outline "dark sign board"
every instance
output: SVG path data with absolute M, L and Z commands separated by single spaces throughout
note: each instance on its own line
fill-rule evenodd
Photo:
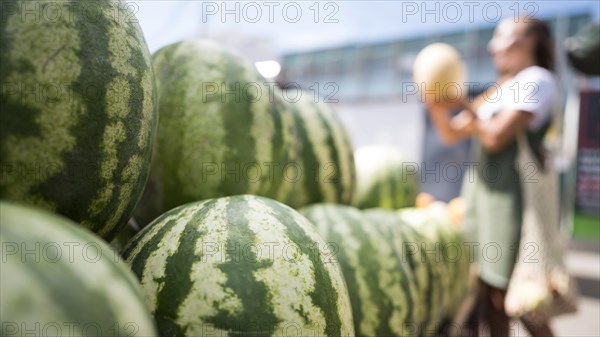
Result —
M 590 214 L 600 215 L 600 91 L 582 92 L 580 102 L 579 134 L 578 143 L 577 166 L 576 210 Z

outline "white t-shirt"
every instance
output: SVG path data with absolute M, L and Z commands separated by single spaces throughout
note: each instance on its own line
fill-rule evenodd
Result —
M 528 126 L 529 130 L 536 131 L 550 119 L 552 115 L 552 110 L 558 91 L 556 81 L 551 72 L 544 68 L 537 66 L 532 66 L 522 70 L 515 76 L 501 85 L 496 92 L 484 97 L 484 102 L 479 108 L 477 112 L 480 119 L 490 119 L 495 114 L 505 109 L 526 111 L 533 114 L 533 118 Z

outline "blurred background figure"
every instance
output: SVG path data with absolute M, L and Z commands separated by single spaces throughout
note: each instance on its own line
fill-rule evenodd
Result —
M 451 116 L 452 106 L 443 101 L 426 97 L 430 117 L 445 143 L 452 144 L 468 137 L 473 137 L 472 160 L 478 164 L 472 179 L 464 180 L 462 193 L 466 203 L 465 228 L 470 234 L 472 240 L 482 245 L 494 243 L 500 246 L 502 253 L 499 259 L 493 262 L 481 257 L 482 252 L 475 254 L 479 269 L 480 287 L 481 320 L 487 323 L 493 336 L 507 336 L 509 332 L 509 320 L 504 307 L 506 291 L 514 267 L 517 250 L 513 248 L 519 246 L 523 207 L 520 183 L 523 181 L 514 165 L 517 159 L 517 138 L 523 133 L 527 134 L 529 143 L 539 160 L 543 163 L 542 141 L 551 123 L 553 100 L 557 97 L 558 89 L 553 73 L 554 61 L 553 41 L 548 26 L 538 19 L 522 18 L 515 20 L 511 18 L 499 23 L 488 45 L 498 77 L 498 86 L 492 86 L 485 94 L 478 97 L 473 104 L 466 103 L 467 108 L 455 116 Z M 525 319 L 524 323 L 533 336 L 553 336 L 548 324 L 534 324 Z M 498 170 L 493 173 L 487 171 L 491 166 Z M 560 205 L 547 205 L 556 209 Z

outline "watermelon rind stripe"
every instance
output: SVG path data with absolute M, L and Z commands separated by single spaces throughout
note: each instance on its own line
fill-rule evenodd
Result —
M 319 185 L 319 173 L 321 169 L 318 155 L 315 151 L 320 148 L 320 144 L 312 144 L 310 137 L 309 128 L 306 123 L 310 121 L 310 118 L 308 121 L 304 118 L 304 114 L 300 111 L 296 110 L 293 115 L 298 129 L 298 142 L 302 145 L 300 155 L 305 172 L 304 173 L 306 182 L 295 188 L 301 188 L 302 194 L 306 195 L 306 200 L 323 200 L 323 195 Z M 298 102 L 294 109 L 302 109 L 302 106 Z M 303 201 L 298 203 L 301 204 L 305 202 Z
M 338 157 L 339 183 L 342 192 L 338 199 L 338 203 L 345 204 L 349 204 L 352 200 L 355 187 L 355 182 L 356 176 L 354 163 L 353 148 L 349 135 L 342 121 L 332 108 L 323 108 L 324 112 L 323 117 L 327 119 L 329 125 L 330 125 L 335 142 L 335 148 L 338 153 Z M 322 103 L 323 107 L 326 103 Z
M 222 105 L 221 112 L 225 132 L 224 141 L 225 145 L 228 150 L 221 165 L 225 165 L 225 170 L 221 167 L 221 192 L 225 195 L 233 195 L 238 194 L 242 191 L 250 191 L 249 181 L 243 177 L 243 167 L 258 160 L 257 156 L 260 151 L 269 151 L 258 147 L 256 133 L 253 129 L 262 111 L 256 111 L 253 103 L 241 93 L 243 84 L 239 82 L 228 83 L 228 79 L 237 79 L 247 71 L 238 60 L 225 57 L 223 61 L 222 71 L 224 76 L 226 89 L 219 96 Z M 273 127 L 265 127 L 261 125 L 265 133 L 271 131 Z M 227 95 L 230 90 L 240 97 Z M 234 175 L 227 174 L 227 170 L 233 170 Z M 269 148 L 270 144 L 265 145 L 263 141 L 261 145 Z M 240 148 L 241 144 L 245 148 Z
M 219 310 L 216 315 L 210 318 L 209 322 L 214 324 L 217 329 L 227 330 L 233 327 L 239 332 L 231 331 L 230 336 L 246 335 L 251 336 L 261 336 L 271 337 L 275 332 L 271 329 L 264 329 L 265 325 L 277 326 L 280 321 L 273 311 L 270 295 L 269 288 L 265 281 L 259 280 L 257 276 L 260 271 L 272 267 L 273 260 L 261 260 L 254 249 L 245 249 L 243 255 L 239 256 L 237 254 L 229 255 L 227 259 L 217 266 L 225 276 L 224 286 L 236 295 L 236 299 L 240 302 L 240 309 L 233 312 L 226 310 Z M 247 216 L 254 211 L 250 205 L 240 204 L 235 204 L 233 208 L 228 206 L 225 210 L 225 223 L 233 223 L 237 225 L 229 231 L 226 243 L 227 250 L 242 249 L 256 243 L 256 233 L 251 229 L 251 225 Z M 255 322 L 256 330 L 249 330 L 253 327 L 245 326 L 249 322 Z M 246 217 L 240 217 L 239 214 L 246 214 Z M 248 263 L 243 260 L 256 261 Z M 252 288 L 252 292 L 245 291 Z
M 324 115 L 326 113 L 322 111 L 317 115 L 325 130 L 325 136 L 326 134 L 325 144 L 319 145 L 330 149 L 330 153 L 329 160 L 321 161 L 320 165 L 331 165 L 334 169 L 334 174 L 329 177 L 320 177 L 319 183 L 322 189 L 326 190 L 334 189 L 334 196 L 324 200 L 334 200 L 337 202 L 342 202 L 343 198 L 343 182 L 341 178 L 342 174 L 340 155 L 338 149 L 338 145 L 335 141 L 334 134 L 334 130 L 332 127 L 331 121 L 326 119 Z M 327 197 L 330 193 L 324 193 Z M 323 167 L 319 169 L 326 169 Z
M 209 208 L 202 208 L 196 210 L 190 217 L 192 221 L 179 223 L 173 227 L 173 231 L 179 234 L 175 239 L 177 243 L 176 250 L 171 254 L 167 256 L 165 260 L 164 278 L 170 282 L 163 282 L 157 293 L 157 298 L 155 316 L 159 330 L 164 335 L 185 335 L 185 328 L 177 324 L 178 317 L 173 317 L 173 313 L 179 314 L 180 305 L 186 298 L 194 285 L 194 280 L 190 278 L 191 268 L 194 260 L 194 256 L 189 256 L 189 251 L 193 251 L 197 241 L 204 233 L 196 228 L 197 224 L 194 220 L 205 216 Z M 208 201 L 208 205 L 214 204 L 214 201 Z M 177 228 L 180 226 L 184 228 Z
M 311 291 L 310 297 L 315 304 L 325 316 L 324 334 L 328 336 L 345 336 L 348 332 L 347 321 L 343 324 L 342 319 L 339 315 L 339 310 L 330 310 L 330 308 L 339 308 L 342 306 L 340 302 L 341 291 L 346 290 L 341 288 L 341 283 L 336 288 L 331 279 L 332 275 L 331 268 L 327 268 L 327 263 L 336 263 L 331 261 L 323 261 L 320 250 L 324 248 L 317 246 L 324 243 L 315 240 L 316 236 L 315 233 L 311 236 L 307 228 L 313 224 L 307 223 L 305 218 L 295 217 L 289 223 L 285 230 L 289 237 L 298 238 L 296 244 L 301 253 L 309 257 L 315 267 L 314 274 L 315 283 L 319 285 Z M 275 217 L 282 218 L 291 212 L 282 205 L 274 205 Z M 312 247 L 311 242 L 316 242 L 317 247 Z M 299 226 L 304 222 L 304 227 Z

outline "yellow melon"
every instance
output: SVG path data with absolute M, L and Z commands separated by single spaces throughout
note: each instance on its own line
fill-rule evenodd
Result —
M 434 43 L 427 46 L 418 53 L 413 65 L 413 78 L 421 93 L 421 97 L 426 98 L 422 95 L 427 95 L 427 100 L 435 99 L 435 102 L 458 101 L 461 97 L 466 96 L 466 90 L 465 83 L 467 79 L 466 68 L 458 51 L 453 47 L 444 43 Z

